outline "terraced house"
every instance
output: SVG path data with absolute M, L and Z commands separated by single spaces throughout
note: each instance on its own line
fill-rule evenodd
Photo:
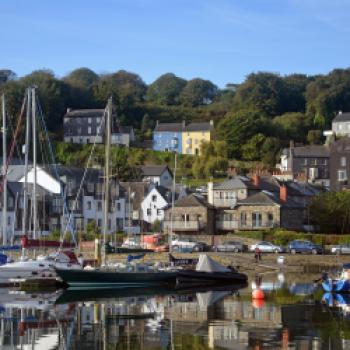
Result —
M 157 123 L 153 135 L 153 149 L 160 151 L 172 151 L 181 154 L 187 154 L 196 155 L 200 154 L 200 145 L 204 142 L 209 142 L 215 139 L 215 133 L 213 121 L 209 121 L 211 122 L 191 123 L 187 125 L 185 122 L 179 123 Z

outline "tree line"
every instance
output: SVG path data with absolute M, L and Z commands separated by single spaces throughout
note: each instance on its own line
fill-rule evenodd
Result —
M 137 128 L 137 134 L 140 140 L 149 139 L 157 120 L 161 122 L 192 121 L 205 121 L 214 120 L 218 140 L 226 142 L 225 154 L 231 159 L 241 159 L 251 161 L 261 160 L 268 165 L 274 164 L 281 148 L 287 145 L 291 139 L 301 143 L 318 144 L 323 142 L 322 130 L 330 127 L 332 121 L 338 110 L 350 111 L 350 69 L 336 69 L 325 75 L 308 76 L 303 74 L 294 74 L 283 76 L 274 73 L 262 72 L 249 74 L 242 84 L 227 84 L 226 88 L 220 89 L 209 80 L 198 78 L 187 80 L 170 73 L 163 74 L 148 86 L 138 74 L 122 70 L 107 74 L 98 74 L 87 68 L 78 68 L 62 78 L 57 78 L 51 70 L 37 70 L 19 79 L 12 70 L 0 70 L 0 92 L 5 92 L 8 103 L 9 114 L 14 117 L 18 115 L 25 89 L 29 85 L 36 86 L 49 130 L 58 141 L 62 138 L 62 120 L 67 108 L 103 108 L 108 97 L 112 95 L 116 111 L 122 124 L 130 124 Z M 196 164 L 197 172 L 201 171 L 200 164 Z

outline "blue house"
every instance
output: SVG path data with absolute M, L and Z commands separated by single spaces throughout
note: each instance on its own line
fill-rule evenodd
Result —
M 171 151 L 176 152 L 180 154 L 182 153 L 182 133 L 185 127 L 184 123 L 157 123 L 157 124 L 153 133 L 153 150 L 162 151 Z

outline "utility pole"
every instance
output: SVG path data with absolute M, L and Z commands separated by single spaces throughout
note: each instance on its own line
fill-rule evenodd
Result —
M 3 246 L 7 245 L 7 143 L 6 136 L 7 138 L 6 131 L 7 126 L 6 123 L 6 113 L 5 100 L 5 96 L 6 95 L 2 94 L 2 110 L 3 126 L 2 130 L 3 136 L 3 210 L 2 215 L 3 213 L 2 222 L 2 228 Z
M 105 163 L 104 186 L 104 218 L 103 241 L 103 251 L 104 253 L 102 258 L 102 262 L 105 266 L 106 262 L 106 242 L 108 230 L 108 223 L 109 201 L 109 186 L 110 172 L 109 168 L 110 156 L 111 134 L 111 130 L 112 108 L 112 97 L 108 98 L 107 111 L 107 115 L 105 127 L 106 132 L 105 133 L 106 137 L 105 142 Z
M 170 225 L 170 233 L 168 239 L 169 249 L 169 253 L 172 253 L 172 245 L 173 227 L 174 209 L 175 196 L 176 190 L 176 177 L 177 159 L 177 153 L 175 150 L 174 157 L 174 170 L 172 194 L 171 218 Z
M 37 190 L 36 186 L 37 182 L 37 147 L 36 126 L 36 99 L 35 88 L 31 88 L 32 101 L 32 126 L 33 148 L 33 169 L 34 173 L 33 186 L 33 239 L 36 239 L 37 221 Z

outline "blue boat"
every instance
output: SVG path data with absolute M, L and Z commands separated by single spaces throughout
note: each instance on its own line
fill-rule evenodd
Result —
M 327 279 L 322 282 L 322 286 L 325 292 L 332 293 L 350 293 L 350 280 L 340 279 L 336 280 L 328 279 Z

